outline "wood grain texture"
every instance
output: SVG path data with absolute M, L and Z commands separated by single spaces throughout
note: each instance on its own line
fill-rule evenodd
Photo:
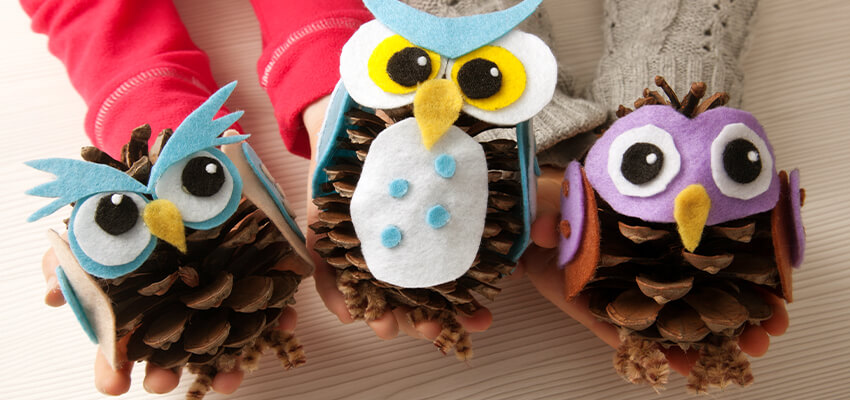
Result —
M 847 264 L 850 227 L 846 220 L 850 191 L 849 163 L 850 135 L 850 40 L 850 2 L 839 0 L 812 2 L 763 0 L 745 66 L 745 105 L 764 125 L 774 145 L 779 168 L 800 168 L 808 195 L 804 215 L 808 230 L 807 260 L 795 274 L 795 302 L 789 306 L 792 323 L 787 335 L 773 339 L 769 354 L 752 361 L 756 382 L 751 388 L 712 392 L 715 399 L 844 399 L 850 392 L 850 306 L 850 269 Z M 468 365 L 440 355 L 431 345 L 404 336 L 392 341 L 378 340 L 364 324 L 342 325 L 323 307 L 309 278 L 298 293 L 299 335 L 308 355 L 307 365 L 285 373 L 269 353 L 232 399 L 505 399 L 628 398 L 673 399 L 685 396 L 684 378 L 676 376 L 662 394 L 624 383 L 610 366 L 614 351 L 544 300 L 526 280 L 511 280 L 491 308 L 496 319 L 490 331 L 473 335 L 476 356 Z M 0 119 L 4 124 L 4 146 L 0 147 L 0 177 L 3 205 L 0 209 L 3 277 L 0 281 L 0 347 L 0 399 L 100 399 L 91 381 L 95 348 L 85 338 L 68 308 L 54 309 L 44 306 L 40 259 L 46 247 L 45 229 L 60 226 L 61 214 L 27 225 L 23 219 L 48 201 L 23 196 L 24 190 L 48 179 L 46 175 L 22 166 L 22 161 L 46 157 L 78 157 L 78 148 L 88 143 L 82 129 L 85 107 L 66 79 L 62 65 L 46 51 L 46 38 L 29 32 L 29 20 L 14 1 L 0 5 L 0 31 L 5 39 L 0 64 Z M 254 135 L 250 140 L 285 189 L 304 225 L 307 161 L 285 154 L 268 99 L 258 85 L 255 71 L 261 45 L 259 31 L 248 0 L 182 1 L 176 2 L 194 40 L 210 54 L 214 75 L 221 84 L 238 78 L 241 84 L 228 104 L 231 108 L 248 110 L 241 125 Z M 592 0 L 545 0 L 553 17 L 558 55 L 584 85 L 592 78 L 601 49 L 601 2 Z M 125 399 L 149 398 L 141 384 L 144 367 L 133 372 L 134 384 Z M 191 380 L 187 373 L 176 391 L 162 399 L 181 399 Z M 213 393 L 209 399 L 226 398 Z

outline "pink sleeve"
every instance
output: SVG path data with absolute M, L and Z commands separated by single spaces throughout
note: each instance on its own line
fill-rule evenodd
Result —
M 88 105 L 85 128 L 94 145 L 116 156 L 134 128 L 145 123 L 151 124 L 155 133 L 165 128 L 176 128 L 183 118 L 204 101 L 217 87 L 210 72 L 208 56 L 193 44 L 171 0 L 126 0 L 122 1 L 76 0 L 21 0 L 24 9 L 32 17 L 32 30 L 49 36 L 49 50 L 65 64 L 72 83 Z
M 305 157 L 310 155 L 309 139 L 301 117 L 303 110 L 312 103 L 331 92 L 339 79 L 339 59 L 342 46 L 361 24 L 374 18 L 365 8 L 361 0 L 307 0 L 291 1 L 269 0 L 251 0 L 261 27 L 263 43 L 263 51 L 258 63 L 258 73 L 261 85 L 265 88 L 272 102 L 282 137 L 287 147 L 292 153 Z

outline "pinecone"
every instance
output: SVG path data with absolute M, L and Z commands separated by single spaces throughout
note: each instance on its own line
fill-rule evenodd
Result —
M 188 250 L 185 255 L 161 240 L 148 260 L 134 272 L 115 279 L 96 279 L 110 298 L 116 317 L 116 329 L 119 342 L 126 344 L 128 361 L 145 361 L 166 369 L 187 367 L 198 376 L 187 395 L 187 399 L 201 399 L 209 389 L 214 375 L 237 368 L 237 359 L 241 358 L 238 368 L 249 371 L 257 368 L 259 356 L 265 348 L 273 347 L 286 370 L 305 363 L 303 351 L 295 337 L 275 329 L 284 309 L 295 302 L 294 295 L 302 277 L 294 272 L 274 269 L 280 262 L 295 267 L 303 262 L 268 217 L 244 196 L 236 212 L 224 224 L 209 230 L 186 230 Z M 146 125 L 134 130 L 130 141 L 123 149 L 120 163 L 94 147 L 83 148 L 82 156 L 85 160 L 108 165 L 123 171 L 146 185 L 153 164 L 172 132 L 164 129 L 148 154 L 147 143 L 151 133 L 150 126 Z
M 631 383 L 648 383 L 658 390 L 666 383 L 669 371 L 666 359 L 659 347 L 677 346 L 685 350 L 693 348 L 700 352 L 700 357 L 689 377 L 688 388 L 704 394 L 710 386 L 724 387 L 731 382 L 745 387 L 753 381 L 749 362 L 737 345 L 737 339 L 748 324 L 758 324 L 772 316 L 772 309 L 762 295 L 763 290 L 789 299 L 790 283 L 781 281 L 774 255 L 770 211 L 712 226 L 706 226 L 698 248 L 692 253 L 683 247 L 675 224 L 648 222 L 617 213 L 593 190 L 587 193 L 596 201 L 587 205 L 598 210 L 600 239 L 599 261 L 595 271 L 581 291 L 588 296 L 590 310 L 597 318 L 620 327 L 622 344 L 614 359 L 615 369 Z M 657 92 L 646 89 L 642 98 L 635 102 L 636 108 L 649 104 L 669 105 L 692 119 L 704 111 L 726 104 L 727 93 L 718 93 L 701 102 L 706 90 L 705 83 L 695 83 L 681 103 L 662 77 L 656 77 L 656 83 L 667 94 L 667 99 Z M 619 118 L 633 110 L 620 105 Z
M 492 301 L 501 290 L 493 284 L 503 276 L 511 272 L 515 265 L 507 256 L 520 234 L 523 226 L 521 214 L 522 192 L 517 145 L 515 141 L 502 139 L 481 143 L 484 149 L 489 172 L 489 194 L 486 225 L 477 257 L 464 276 L 454 281 L 428 288 L 406 289 L 375 279 L 371 274 L 360 249 L 360 242 L 355 233 L 350 214 L 350 203 L 372 141 L 387 127 L 412 116 L 412 107 L 389 110 L 379 110 L 375 113 L 355 107 L 345 112 L 347 135 L 342 137 L 338 146 L 351 151 L 352 157 L 339 156 L 331 161 L 325 170 L 329 181 L 324 188 L 330 195 L 315 198 L 314 203 L 319 209 L 318 221 L 309 226 L 315 233 L 323 236 L 315 243 L 315 249 L 337 272 L 337 286 L 343 294 L 351 316 L 356 319 L 375 320 L 386 311 L 399 307 L 411 308 L 409 315 L 412 321 L 439 320 L 444 328 L 433 344 L 445 354 L 453 350 L 460 361 L 471 357 L 470 337 L 454 317 L 459 313 L 469 315 L 482 307 L 471 293 L 477 293 Z M 496 127 L 463 114 L 455 124 L 473 137 L 484 131 Z

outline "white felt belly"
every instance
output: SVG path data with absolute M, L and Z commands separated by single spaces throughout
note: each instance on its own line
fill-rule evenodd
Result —
M 477 142 L 459 128 L 453 126 L 429 151 L 423 145 L 418 125 L 412 117 L 393 125 L 381 133 L 372 144 L 351 202 L 351 216 L 369 270 L 378 279 L 401 287 L 414 288 L 433 286 L 457 279 L 469 269 L 479 248 L 486 218 L 488 191 L 487 165 L 483 149 Z

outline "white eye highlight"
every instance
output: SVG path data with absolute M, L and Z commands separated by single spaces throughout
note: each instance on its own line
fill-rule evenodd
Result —
M 185 223 L 189 226 L 203 223 L 216 217 L 223 212 L 231 202 L 234 192 L 234 181 L 230 171 L 225 165 L 230 160 L 224 160 L 225 156 L 206 151 L 201 151 L 173 164 L 164 172 L 156 183 L 154 189 L 156 198 L 169 200 L 177 206 Z
M 662 129 L 652 125 L 646 125 L 625 132 L 613 140 L 609 149 L 607 168 L 609 175 L 618 191 L 623 195 L 635 197 L 649 197 L 664 191 L 680 170 L 681 164 L 681 157 L 670 134 Z
M 742 123 L 733 123 L 725 126 L 711 144 L 711 167 L 713 180 L 723 194 L 729 197 L 745 200 L 751 199 L 767 191 L 774 175 L 773 162 L 770 150 L 764 140 L 754 131 Z
M 144 223 L 142 217 L 144 208 L 147 203 L 147 199 L 135 193 L 127 192 L 103 193 L 89 197 L 76 207 L 72 218 L 70 235 L 85 255 L 97 263 L 107 267 L 124 265 L 136 260 L 139 255 L 144 252 L 153 238 Z

